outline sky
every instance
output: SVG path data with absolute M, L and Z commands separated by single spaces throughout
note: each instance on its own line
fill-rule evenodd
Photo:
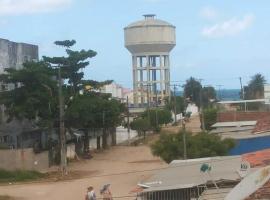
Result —
M 270 6 L 270 0 L 158 0 L 0 0 L 0 37 L 18 42 L 32 43 L 39 45 L 40 55 L 55 56 L 65 55 L 65 51 L 52 43 L 57 40 L 75 39 L 77 43 L 73 49 L 91 49 L 97 51 L 98 55 L 90 60 L 90 64 L 85 70 L 86 78 L 100 81 L 110 79 L 126 87 L 132 87 L 131 55 L 124 46 L 124 35 L 123 28 L 133 22 L 143 19 L 142 14 L 156 14 L 157 18 L 167 21 L 176 26 L 177 43 L 171 54 L 171 83 L 184 84 L 186 79 L 192 76 L 199 79 L 203 79 L 202 84 L 216 87 L 220 84 L 222 88 L 235 89 L 240 88 L 239 77 L 242 77 L 243 83 L 247 84 L 251 76 L 257 73 L 261 73 L 270 80 Z

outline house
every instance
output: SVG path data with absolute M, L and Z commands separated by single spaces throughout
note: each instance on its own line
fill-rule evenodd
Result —
M 266 118 L 262 113 L 257 116 L 263 117 L 258 119 L 253 115 L 247 112 L 247 115 L 242 114 L 237 118 L 242 119 L 252 119 L 252 121 L 235 121 L 227 122 L 229 121 L 222 122 L 218 122 L 212 125 L 213 130 L 210 131 L 210 133 L 219 135 L 223 139 L 228 138 L 232 138 L 236 140 L 236 146 L 230 151 L 230 155 L 240 155 L 242 154 L 256 151 L 270 148 L 270 117 L 266 116 Z
M 241 156 L 227 156 L 223 157 L 217 157 L 196 159 L 184 160 L 176 160 L 171 162 L 167 168 L 161 170 L 153 176 L 137 184 L 143 189 L 138 195 L 143 200 L 153 199 L 160 200 L 172 200 L 181 199 L 185 200 L 198 199 L 202 195 L 204 191 L 217 187 L 222 188 L 232 188 L 241 181 L 241 179 L 250 173 L 250 169 L 244 164 Z M 202 170 L 205 165 L 210 167 L 206 171 Z

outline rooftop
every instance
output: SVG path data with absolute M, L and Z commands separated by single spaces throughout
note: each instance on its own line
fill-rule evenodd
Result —
M 183 160 L 177 160 L 170 163 L 169 167 L 160 171 L 155 175 L 142 183 L 140 183 L 146 187 L 145 192 L 161 190 L 168 190 L 184 188 L 189 188 L 203 184 L 208 183 L 206 182 L 211 181 L 212 177 L 215 181 L 230 180 L 235 181 L 239 180 L 242 176 L 240 169 L 241 164 L 242 160 L 241 156 L 227 156 L 223 157 L 217 157 L 197 159 Z M 211 173 L 211 179 L 207 173 L 202 173 L 200 170 L 202 164 L 210 164 L 212 168 Z

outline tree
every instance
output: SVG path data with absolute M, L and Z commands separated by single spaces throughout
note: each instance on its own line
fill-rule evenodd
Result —
M 4 84 L 9 84 L 10 87 L 14 87 L 10 90 L 1 92 L 0 104 L 5 105 L 7 117 L 9 122 L 15 118 L 20 120 L 27 119 L 39 126 L 45 128 L 52 128 L 57 114 L 57 99 L 58 95 L 57 90 L 57 82 L 51 77 L 55 76 L 55 71 L 49 67 L 43 62 L 28 62 L 24 64 L 22 69 L 17 69 L 9 68 L 5 70 L 6 73 L 0 75 L 0 81 Z
M 194 78 L 192 76 L 191 78 L 187 80 L 185 85 L 184 86 L 184 94 L 185 98 L 188 98 L 193 102 L 199 107 L 200 107 L 200 94 L 202 87 L 201 83 Z
M 234 139 L 228 139 L 222 140 L 219 136 L 203 132 L 193 136 L 190 132 L 186 132 L 186 137 L 187 157 L 190 159 L 194 158 L 198 158 L 218 156 L 223 156 L 228 155 L 230 149 L 232 149 L 235 145 Z M 163 133 L 158 141 L 151 146 L 152 152 L 154 155 L 159 156 L 169 164 L 172 160 L 179 159 L 183 159 L 184 148 L 183 144 L 183 136 L 184 132 L 181 131 L 177 134 L 169 134 Z
M 204 118 L 205 128 L 206 130 L 210 130 L 212 129 L 211 126 L 217 122 L 217 109 L 213 108 L 208 108 L 203 110 L 204 114 Z
M 205 86 L 207 87 L 203 87 L 202 90 L 202 103 L 204 108 L 211 107 L 214 101 L 215 103 L 216 99 L 216 93 L 215 89 L 211 86 Z
M 61 56 L 63 57 L 49 57 L 43 56 L 43 60 L 53 69 L 58 69 L 59 97 L 59 132 L 60 138 L 61 160 L 61 166 L 63 174 L 67 173 L 66 146 L 66 140 L 64 120 L 64 99 L 69 102 L 70 98 L 74 97 L 74 96 L 78 95 L 83 86 L 82 81 L 84 74 L 82 71 L 85 67 L 89 65 L 88 59 L 94 57 L 97 53 L 92 50 L 88 50 L 74 51 L 70 49 L 76 42 L 75 40 L 67 40 L 63 41 L 56 41 L 55 44 L 62 47 L 66 48 L 67 57 Z M 62 94 L 63 88 L 62 86 L 65 79 L 68 81 L 68 85 L 65 84 L 66 92 L 63 98 Z
M 151 129 L 151 123 L 150 125 L 149 120 L 141 118 L 137 118 L 139 119 L 136 119 L 130 123 L 130 126 L 132 130 L 136 130 L 138 133 L 140 137 L 143 133 L 145 139 L 146 135 L 146 131 L 152 130 Z
M 186 105 L 184 97 L 180 96 L 173 96 L 169 99 L 168 97 L 165 101 L 165 108 L 170 111 L 173 112 L 175 112 L 175 107 L 176 109 L 176 114 L 177 114 L 183 113 L 184 114 L 186 107 Z
M 159 126 L 162 125 L 167 124 L 172 122 L 172 118 L 171 111 L 164 109 L 154 108 L 156 109 L 151 109 L 147 110 L 142 113 L 141 117 L 146 120 L 149 121 L 150 125 L 153 128 L 151 129 L 159 130 Z
M 265 77 L 261 74 L 254 74 L 256 75 L 252 76 L 250 81 L 248 85 L 244 88 L 245 94 L 245 99 L 259 99 L 264 97 L 264 86 L 266 82 L 266 81 Z

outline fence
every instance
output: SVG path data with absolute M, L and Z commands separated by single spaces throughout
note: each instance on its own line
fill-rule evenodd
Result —
M 206 188 L 205 186 L 199 186 L 197 187 L 190 188 L 171 190 L 155 191 L 145 192 L 139 193 L 137 199 L 140 200 L 197 200 Z

